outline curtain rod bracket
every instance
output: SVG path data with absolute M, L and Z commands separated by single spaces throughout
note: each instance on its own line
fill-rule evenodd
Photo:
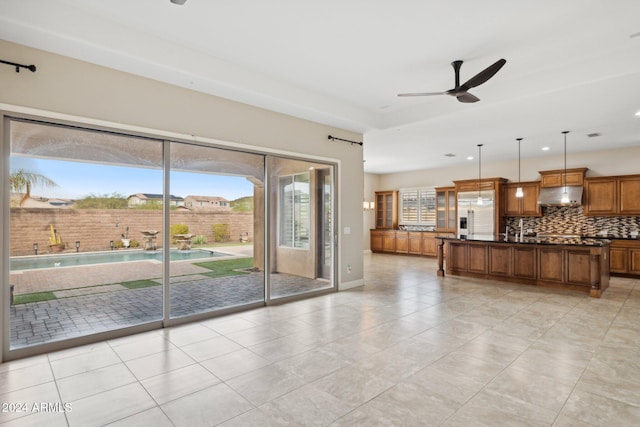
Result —
M 34 72 L 36 71 L 36 66 L 34 65 L 25 65 L 7 61 L 1 60 L 0 59 L 0 63 L 10 65 L 15 67 L 15 71 L 18 73 L 20 72 L 20 68 L 24 68 Z
M 328 135 L 328 140 L 336 140 L 350 143 L 351 145 L 356 144 L 362 146 L 363 146 L 363 142 L 354 141 L 340 138 L 332 136 L 333 135 Z

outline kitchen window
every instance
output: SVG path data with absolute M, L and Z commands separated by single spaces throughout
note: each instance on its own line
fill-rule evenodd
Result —
M 400 225 L 436 226 L 436 194 L 434 188 L 416 188 L 414 189 L 400 189 Z

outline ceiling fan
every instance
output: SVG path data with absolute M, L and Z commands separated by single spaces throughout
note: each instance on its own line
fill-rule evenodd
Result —
M 479 98 L 469 93 L 468 90 L 484 83 L 492 77 L 505 65 L 506 61 L 505 59 L 501 59 L 496 62 L 477 74 L 462 85 L 460 85 L 460 69 L 463 62 L 462 60 L 457 60 L 451 63 L 454 69 L 455 75 L 455 88 L 442 92 L 418 93 L 403 93 L 397 95 L 401 97 L 422 96 L 445 95 L 455 96 L 459 102 L 468 103 L 473 103 L 479 101 Z

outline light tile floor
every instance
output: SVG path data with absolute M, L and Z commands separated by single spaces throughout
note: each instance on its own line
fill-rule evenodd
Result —
M 165 329 L 12 362 L 0 365 L 0 425 L 5 426 L 269 426 L 274 425 L 361 426 L 640 426 L 640 280 L 615 278 L 603 298 L 516 285 L 451 277 L 437 278 L 434 260 L 377 254 L 365 256 L 366 285 L 362 288 Z

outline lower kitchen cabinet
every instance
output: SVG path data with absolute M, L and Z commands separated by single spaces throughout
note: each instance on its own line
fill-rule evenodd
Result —
M 611 273 L 629 276 L 640 276 L 640 241 L 636 240 L 613 240 L 611 245 L 610 266 Z
M 418 255 L 422 255 L 422 234 L 424 233 L 418 232 L 408 232 L 408 254 Z
M 430 256 L 434 257 L 437 255 L 436 236 L 443 233 L 420 231 L 388 230 L 372 229 L 370 232 L 370 247 L 372 252 L 391 253 Z M 445 234 L 449 237 L 449 232 Z
M 537 261 L 537 250 L 533 247 L 520 246 L 520 247 L 513 247 L 513 268 L 512 275 L 517 278 L 534 279 L 536 278 Z
M 570 245 L 556 245 L 529 243 L 491 242 L 476 240 L 463 240 L 455 239 L 444 239 L 448 254 L 446 261 L 446 274 L 467 276 L 513 282 L 519 284 L 558 288 L 586 292 L 592 296 L 599 298 L 604 290 L 608 288 L 610 271 L 609 264 L 610 246 Z M 438 275 L 444 276 L 444 260 L 438 257 Z M 637 249 L 637 263 L 640 269 L 640 249 Z
M 385 231 L 382 235 L 382 250 L 385 252 L 396 252 L 396 235 L 395 231 Z
M 510 273 L 510 262 L 511 248 L 501 245 L 495 246 L 489 246 L 489 274 L 493 275 L 508 276 Z
M 407 254 L 409 251 L 409 233 L 405 231 L 395 231 L 395 252 L 398 253 Z
M 435 233 L 422 233 L 422 255 L 431 256 L 437 256 L 437 241 L 436 243 Z

